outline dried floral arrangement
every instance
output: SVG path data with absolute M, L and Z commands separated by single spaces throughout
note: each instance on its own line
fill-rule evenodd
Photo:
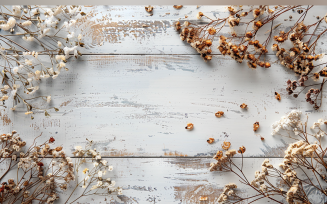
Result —
M 61 146 L 53 148 L 51 147 L 56 140 L 52 137 L 42 144 L 38 145 L 35 139 L 32 145 L 27 148 L 25 140 L 24 142 L 17 132 L 13 131 L 12 133 L 4 134 L 0 136 L 1 145 L 0 156 L 0 164 L 8 163 L 7 168 L 0 178 L 1 182 L 0 189 L 0 203 L 20 203 L 24 204 L 36 202 L 41 203 L 53 203 L 60 198 L 60 191 L 66 191 L 71 194 L 64 203 L 74 203 L 79 199 L 85 196 L 95 195 L 100 196 L 107 196 L 113 194 L 122 195 L 122 188 L 115 186 L 115 181 L 110 180 L 110 178 L 103 178 L 107 171 L 112 171 L 113 167 L 108 165 L 107 161 L 101 158 L 100 153 L 96 149 L 92 149 L 93 141 L 87 140 L 87 144 L 85 148 L 78 146 L 73 154 L 78 157 L 74 162 L 66 154 Z M 79 179 L 81 171 L 85 176 L 81 179 Z M 77 198 L 75 193 L 83 192 Z M 15 178 L 10 178 L 13 174 Z M 62 198 L 59 203 L 63 203 Z M 90 169 L 83 167 L 89 167 Z M 82 189 L 82 191 L 77 190 Z
M 200 24 L 187 21 L 177 21 L 175 25 L 176 29 L 180 32 L 180 39 L 190 44 L 201 56 L 206 62 L 211 60 L 214 52 L 212 46 L 215 39 L 219 40 L 219 44 L 217 48 L 222 55 L 230 57 L 240 64 L 245 60 L 249 68 L 254 69 L 258 66 L 266 68 L 271 67 L 271 63 L 266 60 L 269 42 L 274 44 L 270 47 L 276 54 L 279 63 L 291 70 L 299 76 L 298 80 L 289 80 L 287 83 L 287 92 L 295 98 L 308 87 L 315 86 L 319 88 L 313 88 L 307 91 L 305 98 L 307 102 L 313 105 L 314 109 L 320 109 L 322 98 L 322 89 L 327 77 L 327 70 L 326 63 L 319 62 L 315 63 L 324 57 L 324 53 L 316 53 L 316 47 L 321 38 L 326 32 L 326 28 L 321 29 L 320 25 L 327 22 L 327 14 L 323 13 L 321 18 L 317 16 L 317 21 L 312 23 L 305 23 L 306 16 L 315 6 L 279 6 L 271 7 L 264 5 L 256 7 L 251 7 L 247 8 L 228 6 L 228 17 L 213 19 L 209 17 L 202 12 L 198 12 L 197 18 L 202 20 Z M 288 17 L 295 23 L 287 30 L 281 30 L 277 35 L 276 30 L 282 23 L 275 25 L 273 21 L 287 14 L 292 14 Z M 229 26 L 231 30 L 231 34 L 227 36 L 220 33 L 225 26 Z M 267 38 L 259 41 L 259 37 L 263 36 L 268 33 Z M 290 48 L 284 47 L 285 44 L 290 44 Z M 267 28 L 270 28 L 266 33 Z
M 327 181 L 326 176 L 327 163 L 324 159 L 327 150 L 322 143 L 322 137 L 327 134 L 326 130 L 327 120 L 320 119 L 308 129 L 308 116 L 306 121 L 301 120 L 301 111 L 292 110 L 288 115 L 282 117 L 272 125 L 272 135 L 284 136 L 295 140 L 296 142 L 290 144 L 285 152 L 283 162 L 277 167 L 269 163 L 269 159 L 265 159 L 261 166 L 261 170 L 255 172 L 253 178 L 247 177 L 244 173 L 243 158 L 246 148 L 242 146 L 238 151 L 234 150 L 228 150 L 224 152 L 218 151 L 214 158 L 218 161 L 210 164 L 210 171 L 216 171 L 231 172 L 237 176 L 242 184 L 246 185 L 255 190 L 257 194 L 242 197 L 236 194 L 237 185 L 233 183 L 225 185 L 223 192 L 219 196 L 218 203 L 238 203 L 242 201 L 254 202 L 265 198 L 271 201 L 279 203 L 311 203 L 313 198 L 309 196 L 309 192 L 305 190 L 305 186 L 315 189 L 323 195 L 327 197 L 326 185 Z M 241 165 L 237 165 L 233 157 L 237 154 L 241 154 Z
M 0 57 L 1 55 L 0 73 L 2 84 L 0 98 L 1 102 L 0 106 L 10 106 L 14 111 L 19 103 L 26 108 L 26 115 L 34 114 L 34 110 L 44 112 L 46 116 L 50 116 L 47 110 L 54 108 L 56 112 L 59 108 L 51 107 L 46 104 L 51 102 L 51 95 L 42 95 L 38 94 L 39 86 L 40 82 L 49 78 L 56 79 L 63 70 L 69 71 L 66 62 L 73 56 L 76 58 L 82 54 L 77 50 L 84 46 L 81 34 L 75 33 L 72 29 L 79 17 L 86 14 L 81 11 L 81 6 L 57 6 L 52 8 L 48 8 L 40 6 L 1 6 L 0 7 Z M 37 99 L 43 99 L 40 104 L 32 103 Z M 26 47 L 36 47 L 35 51 Z

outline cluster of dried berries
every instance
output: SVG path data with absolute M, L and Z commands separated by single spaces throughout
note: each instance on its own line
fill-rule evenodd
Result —
M 181 30 L 180 36 L 181 40 L 185 41 L 190 44 L 193 48 L 197 50 L 197 51 L 205 61 L 213 59 L 211 54 L 212 52 L 211 48 L 212 44 L 212 39 L 199 37 L 199 36 L 202 31 L 202 30 L 192 26 L 190 22 L 186 21 L 182 24 L 179 21 L 175 23 L 175 26 L 177 30 Z M 208 34 L 212 33 L 215 33 L 215 31 L 211 30 L 212 31 Z

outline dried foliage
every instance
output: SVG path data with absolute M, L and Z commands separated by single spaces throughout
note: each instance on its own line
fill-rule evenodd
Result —
M 271 135 L 279 135 L 288 137 L 297 141 L 290 144 L 285 152 L 283 162 L 277 167 L 269 163 L 269 159 L 265 159 L 261 166 L 261 171 L 254 172 L 254 179 L 250 180 L 244 173 L 243 160 L 243 156 L 245 152 L 245 147 L 240 147 L 238 151 L 242 158 L 242 162 L 241 166 L 235 164 L 233 156 L 238 153 L 234 150 L 225 151 L 225 157 L 220 150 L 213 158 L 218 161 L 211 164 L 210 171 L 218 171 L 231 172 L 238 176 L 241 183 L 250 187 L 256 191 L 256 195 L 249 195 L 246 197 L 238 196 L 235 190 L 237 188 L 236 184 L 229 184 L 225 186 L 223 193 L 221 193 L 218 199 L 218 203 L 238 203 L 242 201 L 252 202 L 260 200 L 264 198 L 268 199 L 273 202 L 282 203 L 286 202 L 291 204 L 296 203 L 312 203 L 315 197 L 309 196 L 309 189 L 313 189 L 325 196 L 327 196 L 326 186 L 327 182 L 326 175 L 327 164 L 324 158 L 326 155 L 326 148 L 322 144 L 321 139 L 326 133 L 326 128 L 327 120 L 320 119 L 309 128 L 307 127 L 308 121 L 301 121 L 301 111 L 293 111 L 287 115 L 282 117 L 280 121 L 275 122 L 272 126 L 273 130 Z
M 0 189 L 0 202 L 8 204 L 20 203 L 24 204 L 37 202 L 38 203 L 53 203 L 60 198 L 60 191 L 66 191 L 71 193 L 65 203 L 73 203 L 84 196 L 96 195 L 107 196 L 114 193 L 120 195 L 123 193 L 121 187 L 115 187 L 115 181 L 111 181 L 110 178 L 103 178 L 107 171 L 112 171 L 113 167 L 108 165 L 107 161 L 101 158 L 101 154 L 94 149 L 91 149 L 93 142 L 89 140 L 85 150 L 80 147 L 75 147 L 74 155 L 79 157 L 74 164 L 71 158 L 67 156 L 65 152 L 61 146 L 51 147 L 56 140 L 52 137 L 40 146 L 36 144 L 36 138 L 31 146 L 27 148 L 25 140 L 24 142 L 15 130 L 12 133 L 0 135 L 1 146 L 0 155 L 0 164 L 6 164 L 6 169 L 0 178 L 1 182 Z M 92 169 L 85 168 L 83 172 L 86 176 L 79 182 L 79 174 L 87 163 L 92 163 Z M 74 200 L 71 199 L 78 189 L 83 189 L 83 192 Z M 9 178 L 14 174 L 16 178 Z M 74 187 L 68 188 L 72 183 Z
M 2 84 L 0 99 L 1 105 L 5 107 L 9 105 L 13 111 L 19 103 L 24 105 L 26 109 L 25 115 L 33 114 L 35 110 L 44 112 L 46 116 L 50 116 L 47 110 L 52 109 L 58 111 L 58 109 L 45 104 L 50 103 L 51 99 L 51 95 L 40 95 L 38 90 L 40 82 L 57 78 L 63 70 L 69 71 L 66 64 L 73 55 L 76 58 L 82 54 L 77 50 L 84 46 L 81 34 L 75 33 L 72 29 L 75 25 L 78 18 L 86 14 L 81 11 L 81 6 L 57 6 L 53 8 L 46 8 L 39 6 L 31 6 L 14 6 L 8 7 L 4 6 L 0 6 L 0 58 L 1 62 L 0 69 L 0 73 Z M 37 99 L 44 99 L 40 106 L 33 102 Z M 26 44 L 30 47 L 36 47 L 36 50 L 31 50 L 31 48 L 27 48 Z
M 287 82 L 287 92 L 297 98 L 300 93 L 308 87 L 315 86 L 320 87 L 308 90 L 305 97 L 306 101 L 313 105 L 314 109 L 318 109 L 321 105 L 323 84 L 326 82 L 327 72 L 326 63 L 314 63 L 324 58 L 324 53 L 320 54 L 316 52 L 316 45 L 321 42 L 321 38 L 327 31 L 326 26 L 319 26 L 327 23 L 327 14 L 323 14 L 324 18 L 318 18 L 316 22 L 310 23 L 305 23 L 308 14 L 315 6 L 274 6 L 261 5 L 257 7 L 250 7 L 246 10 L 241 7 L 228 7 L 229 16 L 212 19 L 202 12 L 197 13 L 197 18 L 201 19 L 201 23 L 192 23 L 188 21 L 183 22 L 179 21 L 175 24 L 176 29 L 180 31 L 180 39 L 190 44 L 201 56 L 206 61 L 212 60 L 214 50 L 211 45 L 215 39 L 219 40 L 219 44 L 217 48 L 222 55 L 227 56 L 239 63 L 245 61 L 249 68 L 256 69 L 258 66 L 268 68 L 272 65 L 265 59 L 268 52 L 268 43 L 274 43 L 270 49 L 275 52 L 279 63 L 291 70 L 299 76 L 298 80 Z M 274 22 L 288 13 L 293 14 L 289 16 L 290 22 L 294 24 L 278 33 L 276 33 L 282 23 L 276 25 Z M 228 36 L 221 34 L 222 30 L 226 25 L 230 27 L 232 33 Z M 268 33 L 267 38 L 261 41 L 263 35 Z M 283 47 L 284 44 L 290 44 L 291 48 Z M 295 20 L 292 15 L 298 17 Z M 265 32 L 268 26 L 270 30 Z M 316 84 L 311 81 L 318 81 Z

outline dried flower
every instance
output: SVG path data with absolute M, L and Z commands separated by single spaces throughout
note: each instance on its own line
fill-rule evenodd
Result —
M 241 146 L 238 151 L 238 153 L 242 154 L 245 153 L 246 149 L 244 146 Z
M 206 141 L 210 144 L 211 144 L 215 141 L 214 138 L 210 138 Z
M 258 130 L 259 126 L 259 122 L 255 122 L 253 125 L 253 130 L 256 131 Z
M 279 102 L 281 99 L 281 97 L 279 93 L 277 92 L 275 92 L 275 97 Z
M 224 141 L 222 145 L 222 147 L 224 150 L 228 150 L 230 148 L 231 144 L 232 143 L 228 142 Z
M 222 111 L 217 111 L 219 112 L 215 113 L 215 116 L 219 118 L 224 115 L 224 112 Z
M 147 12 L 152 12 L 153 11 L 153 7 L 149 5 L 150 6 L 146 6 L 145 9 Z
M 184 128 L 186 129 L 191 130 L 195 127 L 194 126 L 192 123 L 188 123 L 186 127 Z

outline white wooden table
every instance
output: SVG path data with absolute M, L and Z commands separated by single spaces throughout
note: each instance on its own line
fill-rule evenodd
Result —
M 215 54 L 211 62 L 205 63 L 196 52 L 186 43 L 181 41 L 174 27 L 174 21 L 181 19 L 201 23 L 196 17 L 197 12 L 201 11 L 213 17 L 227 16 L 226 6 L 185 6 L 178 11 L 171 6 L 155 6 L 152 17 L 145 11 L 144 6 L 90 6 L 82 8 L 87 12 L 92 12 L 92 16 L 79 20 L 77 28 L 85 37 L 86 49 L 82 50 L 83 57 L 66 64 L 70 69 L 55 80 L 50 79 L 41 86 L 41 91 L 46 91 L 52 95 L 51 105 L 59 108 L 60 112 L 51 112 L 51 117 L 45 117 L 41 114 L 35 115 L 35 119 L 31 120 L 20 110 L 13 112 L 6 110 L 1 111 L 1 133 L 17 130 L 29 142 L 42 133 L 39 142 L 55 136 L 56 144 L 63 146 L 70 155 L 76 145 L 84 146 L 86 138 L 99 142 L 97 148 L 114 167 L 112 178 L 124 188 L 124 195 L 105 198 L 88 198 L 78 203 L 175 203 L 199 203 L 199 196 L 208 195 L 208 201 L 202 203 L 217 203 L 217 199 L 225 184 L 239 181 L 230 173 L 209 172 L 208 168 L 213 156 L 221 147 L 223 141 L 231 142 L 231 148 L 236 149 L 243 145 L 247 148 L 245 155 L 246 173 L 250 179 L 254 179 L 254 171 L 259 170 L 264 158 L 271 158 L 271 163 L 278 164 L 290 140 L 284 138 L 271 136 L 271 124 L 293 109 L 301 110 L 309 115 L 310 123 L 324 116 L 327 109 L 326 103 L 316 112 L 304 99 L 304 95 L 296 99 L 289 97 L 285 89 L 287 79 L 297 79 L 292 72 L 275 63 L 276 57 L 271 53 L 265 58 L 273 64 L 269 69 L 259 68 L 252 70 L 244 64 L 239 64 L 218 54 L 218 50 L 214 50 Z M 326 6 L 320 6 L 308 18 L 314 19 L 316 14 L 322 16 L 326 13 Z M 240 192 L 245 195 L 251 194 L 251 190 L 239 185 Z M 185 125 L 190 122 L 194 124 L 194 131 L 185 131 Z M 260 122 L 260 129 L 253 133 L 253 124 L 256 120 Z M 215 118 L 216 111 L 225 111 L 223 118 Z M 325 52 L 327 48 L 326 44 L 318 44 L 318 50 Z M 278 102 L 274 96 L 275 90 L 281 94 L 282 100 Z M 282 18 L 280 29 L 287 28 L 288 22 Z M 206 141 L 210 136 L 216 139 L 215 143 L 209 145 Z M 239 107 L 243 103 L 247 103 L 248 109 L 244 110 Z M 319 197 L 317 203 L 325 202 L 326 198 Z M 221 32 L 228 33 L 230 28 L 226 27 Z M 260 136 L 266 138 L 261 141 Z

